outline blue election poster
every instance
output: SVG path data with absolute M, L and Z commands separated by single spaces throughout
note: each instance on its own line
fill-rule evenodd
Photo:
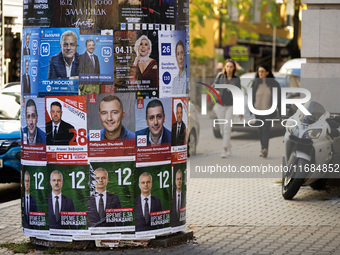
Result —
M 159 82 L 160 85 L 159 92 L 160 97 L 181 96 L 187 96 L 188 79 L 189 77 L 188 73 L 189 69 L 188 64 L 188 60 L 186 57 L 187 52 L 186 49 L 187 48 L 186 41 L 186 31 L 160 31 L 158 35 L 159 35 Z
M 79 69 L 79 54 L 78 50 L 79 40 L 79 28 L 45 28 L 40 30 L 39 68 L 39 96 L 51 95 L 52 94 L 58 95 L 69 94 L 78 94 Z
M 111 85 L 113 81 L 114 64 L 113 53 L 113 35 L 81 35 L 79 45 L 79 80 L 80 84 L 98 84 L 104 82 L 110 82 Z
M 22 94 L 29 95 L 27 94 L 38 95 L 38 82 L 39 54 L 39 33 L 40 29 L 32 28 L 28 29 L 24 29 L 23 34 L 22 58 L 21 67 L 22 72 L 21 74 L 22 90 Z

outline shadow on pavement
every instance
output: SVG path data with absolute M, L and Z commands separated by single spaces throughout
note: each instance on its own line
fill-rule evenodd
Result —
M 0 203 L 2 203 L 6 202 L 20 198 L 21 194 L 20 187 L 20 183 L 7 183 L 5 184 L 0 184 Z

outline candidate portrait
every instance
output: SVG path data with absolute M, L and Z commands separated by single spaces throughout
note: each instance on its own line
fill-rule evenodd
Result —
M 183 174 L 181 169 L 178 169 L 176 172 L 175 178 L 176 190 L 173 195 L 172 206 L 172 227 L 182 225 L 184 224 L 184 220 L 181 220 L 180 213 L 181 215 L 181 208 L 182 208 L 186 207 L 185 194 L 184 194 L 182 189 L 183 179 Z
M 176 60 L 178 67 L 179 71 L 178 75 L 174 78 L 172 85 L 172 94 L 185 94 L 186 92 L 186 87 L 187 75 L 185 69 L 185 52 L 184 43 L 180 40 L 179 40 L 176 45 L 175 51 L 176 53 Z
M 176 107 L 176 122 L 172 124 L 172 143 L 171 141 L 172 146 L 175 146 L 184 145 L 186 136 L 186 126 L 184 122 L 183 121 L 183 107 L 182 103 L 178 103 Z
M 78 47 L 78 38 L 76 34 L 72 31 L 68 30 L 63 33 L 60 40 L 60 46 L 61 52 L 53 56 L 51 56 L 49 60 L 48 79 L 67 79 L 71 78 L 78 79 L 79 75 L 79 55 L 77 51 Z
M 31 93 L 31 85 L 30 76 L 28 72 L 29 72 L 29 61 L 27 60 L 25 60 L 25 72 L 22 77 L 22 81 L 23 93 L 26 94 Z
M 30 193 L 30 175 L 28 171 L 26 171 L 24 175 L 24 187 L 25 191 L 23 196 L 22 197 L 22 207 L 23 215 L 22 219 L 23 227 L 26 228 L 32 228 L 32 225 L 30 224 L 29 217 L 29 212 L 38 212 L 37 204 L 36 200 Z
M 50 115 L 52 120 L 46 123 L 46 144 L 49 145 L 69 145 L 69 144 L 72 139 L 75 133 L 71 132 L 71 129 L 74 129 L 74 126 L 62 120 L 62 106 L 58 101 L 54 101 L 51 105 L 50 110 Z
M 87 39 L 85 43 L 86 47 L 86 52 L 80 55 L 79 58 L 79 73 L 82 74 L 100 74 L 100 65 L 99 61 L 98 56 L 94 54 L 95 47 L 95 43 L 93 39 Z
M 107 191 L 107 185 L 109 181 L 109 178 L 107 170 L 103 168 L 97 168 L 94 172 L 94 179 L 95 187 L 96 191 L 94 196 L 88 196 L 88 217 L 89 227 L 104 227 L 123 226 L 121 212 L 119 217 L 114 217 L 119 222 L 107 222 L 106 209 L 111 209 L 122 208 L 119 196 L 118 196 Z M 115 215 L 119 215 L 116 212 Z
M 30 38 L 30 34 L 28 33 L 26 33 L 26 37 L 25 44 L 23 51 L 23 55 L 30 55 L 30 50 L 29 46 Z
M 55 169 L 50 175 L 50 183 L 52 191 L 48 196 L 48 209 L 49 227 L 53 229 L 67 229 L 70 227 L 75 230 L 76 226 L 62 225 L 61 216 L 61 212 L 65 211 L 66 212 L 74 212 L 75 208 L 74 203 L 72 199 L 62 194 L 63 180 L 63 176 L 61 172 Z
M 26 144 L 37 144 L 46 143 L 46 135 L 44 131 L 43 131 L 37 126 L 38 122 L 38 114 L 36 104 L 34 100 L 33 99 L 29 99 L 26 103 L 25 113 L 26 125 L 27 126 L 22 129 L 22 135 L 23 143 Z
M 157 99 L 154 99 L 147 104 L 146 111 L 146 115 L 145 119 L 146 119 L 147 128 L 140 130 L 136 132 L 137 140 L 139 135 L 146 135 L 147 139 L 147 145 L 159 145 L 163 143 L 171 143 L 171 132 L 164 126 L 165 118 L 165 114 L 163 105 L 161 101 Z
M 151 218 L 150 213 L 155 212 L 162 211 L 162 205 L 160 199 L 151 195 L 152 184 L 152 177 L 150 173 L 144 172 L 139 176 L 139 180 L 138 184 L 141 192 L 139 196 L 135 198 L 135 227 L 136 231 L 146 231 L 156 229 L 164 226 L 162 225 L 151 226 Z
M 100 130 L 100 139 L 102 140 L 106 139 L 110 140 L 121 139 L 135 139 L 135 134 L 123 126 L 122 122 L 125 116 L 125 113 L 122 102 L 118 96 L 112 95 L 108 95 L 103 98 L 100 103 L 99 108 L 99 115 L 101 123 L 104 128 Z

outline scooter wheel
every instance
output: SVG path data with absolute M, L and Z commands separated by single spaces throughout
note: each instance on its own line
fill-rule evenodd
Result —
M 290 200 L 296 195 L 304 181 L 304 175 L 302 172 L 301 175 L 298 171 L 294 171 L 293 164 L 294 157 L 293 155 L 288 163 L 289 169 L 289 171 L 285 172 L 283 172 L 282 179 L 282 195 L 285 199 Z M 299 158 L 296 163 L 297 167 L 296 169 L 304 169 L 304 165 L 308 164 L 309 162 L 303 159 Z

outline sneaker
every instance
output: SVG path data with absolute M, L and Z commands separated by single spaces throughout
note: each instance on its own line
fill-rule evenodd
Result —
M 225 151 L 222 151 L 221 156 L 223 158 L 227 158 L 231 153 L 231 151 L 229 150 Z
M 227 158 L 230 154 L 229 155 L 227 151 L 222 151 L 221 156 L 221 158 Z

